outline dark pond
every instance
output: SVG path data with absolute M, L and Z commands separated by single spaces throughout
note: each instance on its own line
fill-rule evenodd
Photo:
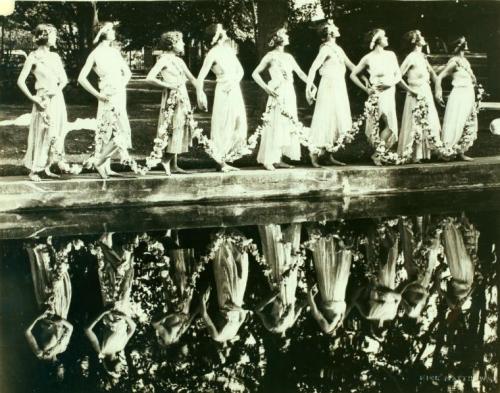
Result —
M 65 226 L 66 215 L 18 215 L 19 228 L 1 232 L 1 270 L 0 337 L 1 341 L 0 386 L 2 392 L 358 392 L 498 392 L 498 265 L 495 254 L 500 240 L 500 214 L 494 193 L 475 193 L 398 196 L 395 201 L 382 198 L 361 200 L 273 202 L 256 206 L 219 206 L 191 207 L 179 217 L 173 208 L 70 213 L 79 226 Z M 50 227 L 38 229 L 41 221 Z

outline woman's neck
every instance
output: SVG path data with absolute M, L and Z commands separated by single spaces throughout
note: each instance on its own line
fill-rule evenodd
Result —
M 286 48 L 282 45 L 280 45 L 276 47 L 275 46 L 274 51 L 276 51 L 282 53 L 284 52 L 284 48 Z
M 384 48 L 382 46 L 378 45 L 373 49 L 374 54 L 375 53 L 380 53 L 384 52 Z
M 336 44 L 336 37 L 330 37 L 328 41 L 327 42 L 327 43 L 332 44 Z
M 111 46 L 111 42 L 113 41 L 107 40 L 103 40 L 99 45 L 102 47 L 109 47 Z
M 50 49 L 49 45 L 41 45 L 36 49 L 40 52 L 45 53 L 50 51 Z
M 415 47 L 413 51 L 415 52 L 422 53 L 422 46 L 419 45 L 415 46 Z

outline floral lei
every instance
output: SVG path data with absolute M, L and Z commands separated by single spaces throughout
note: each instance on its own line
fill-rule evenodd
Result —
M 111 104 L 105 106 L 103 115 L 101 117 L 98 122 L 95 137 L 96 153 L 94 153 L 94 157 L 96 156 L 97 152 L 101 150 L 104 145 L 109 141 L 115 139 L 119 131 L 119 125 L 118 110 Z M 130 167 L 134 173 L 142 175 L 146 174 L 148 170 L 147 168 L 139 165 L 128 153 L 126 149 L 119 147 L 122 150 L 120 162 L 122 165 L 126 165 Z M 107 137 L 109 128 L 111 131 L 111 137 Z
M 424 97 L 417 97 L 417 105 L 413 111 L 413 117 L 415 125 L 422 130 L 422 134 L 425 135 L 428 142 L 432 150 L 436 150 L 441 156 L 449 157 L 467 151 L 472 145 L 477 138 L 477 134 L 478 130 L 476 125 L 478 112 L 481 110 L 480 105 L 485 93 L 484 89 L 481 84 L 476 84 L 476 101 L 470 114 L 465 124 L 462 135 L 456 144 L 452 146 L 445 146 L 443 142 L 436 135 L 432 135 L 428 120 L 429 107 Z

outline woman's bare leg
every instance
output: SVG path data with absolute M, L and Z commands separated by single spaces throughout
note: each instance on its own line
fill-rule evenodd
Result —
M 172 154 L 172 156 L 173 156 L 171 161 L 172 163 L 171 167 L 172 173 L 179 173 L 183 174 L 188 173 L 187 171 L 183 169 L 178 166 L 178 158 L 177 154 Z

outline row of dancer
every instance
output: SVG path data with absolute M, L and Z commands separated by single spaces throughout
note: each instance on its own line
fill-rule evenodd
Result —
M 399 308 L 403 307 L 409 318 L 420 318 L 433 290 L 442 291 L 451 309 L 460 308 L 472 292 L 477 253 L 478 232 L 465 216 L 434 221 L 428 217 L 406 218 L 371 226 L 366 235 L 366 265 L 371 273 L 368 282 L 354 290 L 347 291 L 357 246 L 351 243 L 353 239 L 336 231 L 337 225 L 306 225 L 309 238 L 307 245 L 314 269 L 315 283 L 309 290 L 306 301 L 298 299 L 300 267 L 297 261 L 302 229 L 301 224 L 259 226 L 264 271 L 270 292 L 257 306 L 255 311 L 268 331 L 282 335 L 292 327 L 308 305 L 321 330 L 333 337 L 354 309 L 370 323 L 372 335 L 382 340 L 391 322 L 396 318 Z M 160 346 L 167 347 L 178 342 L 198 315 L 202 317 L 210 335 L 216 341 L 225 342 L 236 338 L 239 330 L 252 312 L 245 306 L 250 256 L 249 239 L 240 233 L 226 232 L 217 235 L 210 248 L 215 290 L 193 290 L 198 286 L 193 276 L 199 274 L 201 261 L 176 231 L 170 231 L 160 240 L 170 260 L 169 266 L 158 272 L 164 297 L 151 300 L 163 306 L 163 312 L 152 324 Z M 140 242 L 135 235 L 118 239 L 108 232 L 99 239 L 97 248 L 98 274 L 104 310 L 88 326 L 86 333 L 108 372 L 117 377 L 125 365 L 124 349 L 136 329 L 131 304 L 134 269 L 134 250 Z M 60 251 L 49 241 L 27 247 L 36 297 L 42 313 L 27 329 L 26 336 L 35 354 L 42 359 L 53 360 L 67 348 L 74 328 L 67 318 L 72 296 L 72 289 L 68 263 L 62 256 L 81 246 L 81 241 L 71 242 Z M 450 273 L 446 291 L 441 290 L 443 268 L 440 253 L 446 258 Z M 397 261 L 402 253 L 407 280 L 397 283 Z M 149 286 L 145 292 L 160 293 Z M 215 297 L 213 308 L 209 306 L 210 297 Z
M 425 39 L 417 29 L 405 35 L 411 51 L 400 67 L 395 54 L 387 49 L 388 40 L 383 29 L 372 30 L 367 35 L 369 53 L 355 66 L 335 40 L 341 35 L 333 21 L 327 21 L 319 28 L 323 43 L 307 75 L 301 69 L 291 54 L 284 51 L 290 40 L 284 27 L 271 34 L 268 51 L 251 76 L 269 97 L 258 136 L 248 138 L 247 120 L 240 82 L 245 75 L 228 35 L 220 23 L 206 29 L 206 42 L 209 49 L 198 76 L 194 77 L 182 59 L 184 44 L 181 32 L 167 32 L 160 37 L 164 52 L 147 76 L 147 81 L 163 89 L 156 141 L 160 151 L 153 149 L 148 167 L 161 162 L 167 174 L 184 171 L 177 165 L 177 155 L 188 151 L 196 137 L 224 173 L 238 169 L 228 164 L 251 151 L 261 137 L 257 161 L 270 171 L 278 167 L 291 167 L 282 159 L 301 160 L 301 143 L 308 147 L 313 166 L 319 166 L 318 157 L 327 153 L 331 164 L 343 164 L 332 156 L 353 138 L 355 128 L 361 125 L 352 119 L 345 78 L 348 68 L 353 82 L 371 96 L 377 96 L 375 117 L 366 117 L 366 135 L 376 150 L 372 158 L 377 165 L 388 161 L 385 156 L 380 156 L 380 144 L 386 151 L 398 142 L 398 154 L 413 162 L 429 158 L 434 148 L 445 158 L 457 153 L 462 159 L 470 159 L 463 154 L 472 144 L 477 134 L 477 120 L 474 116 L 476 79 L 466 58 L 467 43 L 464 38 L 457 41 L 454 55 L 440 74 L 436 75 L 422 50 L 426 45 Z M 38 48 L 29 55 L 18 79 L 19 88 L 34 102 L 25 162 L 32 180 L 39 181 L 41 173 L 54 177 L 50 167 L 57 163 L 61 170 L 77 174 L 82 169 L 76 165 L 68 165 L 63 158 L 67 116 L 62 90 L 68 81 L 60 57 L 49 49 L 56 44 L 56 30 L 50 25 L 39 25 L 33 34 Z M 110 166 L 111 158 L 118 154 L 123 163 L 134 163 L 127 150 L 132 147 L 130 126 L 126 109 L 126 86 L 132 74 L 120 53 L 113 45 L 115 31 L 112 23 L 107 22 L 102 25 L 94 40 L 96 46 L 87 59 L 78 79 L 79 84 L 98 99 L 96 140 L 95 152 L 83 165 L 89 168 L 94 166 L 103 178 L 115 175 Z M 208 110 L 207 98 L 204 92 L 204 81 L 211 70 L 217 79 L 211 119 L 210 139 L 204 136 L 194 120 L 186 85 L 187 80 L 195 86 L 198 108 Z M 316 101 L 310 128 L 303 127 L 298 119 L 294 79 L 294 72 L 306 83 L 305 95 L 310 104 Z M 449 75 L 453 75 L 453 89 L 447 104 L 441 128 L 429 80 L 434 80 L 436 100 L 443 105 L 441 80 Z M 395 87 L 398 83 L 408 92 L 399 133 L 395 101 Z M 415 122 L 414 111 L 423 99 L 427 110 L 422 121 L 428 125 L 428 135 Z M 25 85 L 30 71 L 36 77 L 35 96 Z M 98 90 L 87 79 L 93 69 L 99 79 Z M 271 79 L 266 84 L 261 75 L 267 69 Z M 321 77 L 318 89 L 314 83 L 318 70 Z

